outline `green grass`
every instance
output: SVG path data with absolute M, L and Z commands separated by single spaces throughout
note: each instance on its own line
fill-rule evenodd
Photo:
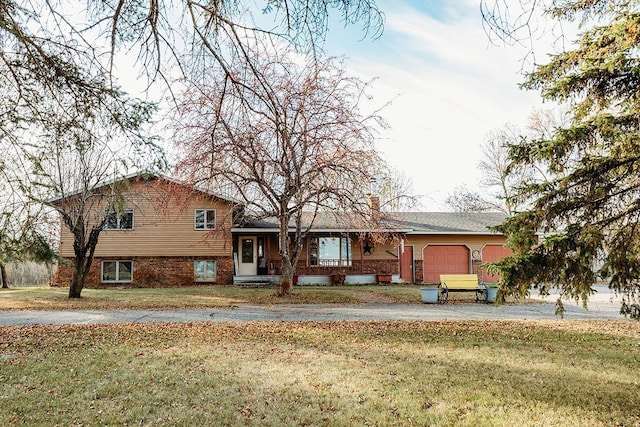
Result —
M 640 424 L 640 323 L 622 320 L 585 322 L 556 321 L 526 322 L 332 322 L 213 324 L 140 324 L 0 327 L 0 425 L 312 425 L 351 426 L 355 425 L 516 426 L 636 426 Z
M 35 287 L 4 289 L 0 291 L 0 310 L 87 309 L 131 309 L 190 308 L 225 307 L 241 304 L 286 304 L 290 303 L 341 304 L 355 304 L 373 302 L 408 303 L 421 303 L 419 285 L 381 285 L 361 286 L 352 286 L 296 286 L 291 297 L 277 297 L 279 287 L 273 286 L 254 288 L 230 286 L 208 286 L 173 288 L 128 288 L 84 289 L 80 300 L 68 300 L 68 288 Z M 461 294 L 459 298 L 474 297 L 470 294 L 465 296 Z

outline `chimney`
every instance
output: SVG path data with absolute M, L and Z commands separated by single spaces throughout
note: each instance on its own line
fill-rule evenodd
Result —
M 381 218 L 380 203 L 380 198 L 377 196 L 370 195 L 372 196 L 369 196 L 369 207 L 371 218 L 372 221 L 379 222 Z

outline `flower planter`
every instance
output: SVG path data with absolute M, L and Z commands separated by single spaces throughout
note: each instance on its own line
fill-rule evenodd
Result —
M 377 283 L 380 284 L 390 284 L 392 281 L 392 274 L 380 273 L 382 274 L 377 274 Z
M 334 285 L 342 285 L 344 284 L 346 279 L 346 275 L 344 274 L 331 274 L 331 284 Z
M 424 287 L 420 288 L 421 292 L 422 302 L 425 303 L 437 303 L 439 302 L 439 298 L 440 288 L 438 287 Z
M 492 287 L 494 286 L 490 287 L 487 287 L 485 290 L 486 299 L 487 303 L 494 303 L 496 299 L 496 296 L 498 291 L 498 287 Z

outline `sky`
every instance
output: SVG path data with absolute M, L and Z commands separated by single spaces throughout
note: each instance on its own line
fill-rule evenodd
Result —
M 536 109 L 552 107 L 543 103 L 539 93 L 520 90 L 519 85 L 524 79 L 522 71 L 531 69 L 529 45 L 509 46 L 491 43 L 483 27 L 479 0 L 376 0 L 377 5 L 385 15 L 384 32 L 377 38 L 366 35 L 358 23 L 346 26 L 336 17 L 332 17 L 323 47 L 327 55 L 345 57 L 348 74 L 354 75 L 365 81 L 375 79 L 370 93 L 373 97 L 365 110 L 377 109 L 389 103 L 380 113 L 391 127 L 381 135 L 377 147 L 392 167 L 406 175 L 413 185 L 413 192 L 420 196 L 421 205 L 418 209 L 426 211 L 450 211 L 446 199 L 460 186 L 479 191 L 480 172 L 477 166 L 481 159 L 481 147 L 489 133 L 508 125 L 525 126 L 529 115 Z M 536 60 L 543 61 L 547 51 L 542 40 L 536 40 Z M 124 70 L 132 68 L 125 62 Z M 517 4 L 519 0 L 505 0 Z
M 392 99 L 392 103 L 380 112 L 391 127 L 379 142 L 378 148 L 393 167 L 404 172 L 412 182 L 414 192 L 421 195 L 422 209 L 429 211 L 447 211 L 446 199 L 457 187 L 465 185 L 476 190 L 480 175 L 477 165 L 481 158 L 480 145 L 484 143 L 489 132 L 504 127 L 507 123 L 524 126 L 533 109 L 550 108 L 543 104 L 539 93 L 521 90 L 518 85 L 523 81 L 522 69 L 532 65 L 522 62 L 529 51 L 526 46 L 493 45 L 484 30 L 478 0 L 382 0 L 377 3 L 386 16 L 383 34 L 377 39 L 367 38 L 357 25 L 346 28 L 338 21 L 332 21 L 324 47 L 328 55 L 347 57 L 347 71 L 366 81 L 375 78 L 372 101 L 378 108 Z M 536 53 L 538 62 L 546 56 Z

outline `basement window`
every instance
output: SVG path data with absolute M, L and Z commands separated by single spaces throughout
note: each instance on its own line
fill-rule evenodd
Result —
M 211 282 L 216 280 L 216 264 L 214 260 L 195 260 L 194 263 L 194 269 L 195 281 L 200 282 Z
M 101 278 L 102 282 L 109 282 L 113 283 L 122 282 L 132 282 L 133 262 L 131 261 L 117 261 L 103 261 L 101 268 Z

